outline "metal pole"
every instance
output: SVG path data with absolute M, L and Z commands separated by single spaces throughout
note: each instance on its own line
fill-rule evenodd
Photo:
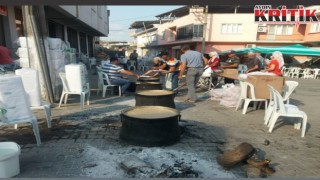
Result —
M 205 42 L 206 38 L 207 24 L 207 19 L 208 9 L 208 5 L 206 5 L 204 11 L 205 19 L 204 17 L 203 28 L 203 33 L 202 44 L 201 53 L 204 54 L 205 50 Z

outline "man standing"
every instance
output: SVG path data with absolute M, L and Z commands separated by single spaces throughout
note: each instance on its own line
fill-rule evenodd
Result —
M 104 64 L 102 67 L 102 71 L 108 74 L 110 81 L 113 85 L 117 85 L 121 86 L 121 92 L 124 96 L 127 92 L 127 90 L 131 83 L 128 79 L 123 78 L 121 74 L 129 75 L 131 76 L 135 76 L 137 79 L 140 76 L 130 71 L 124 70 L 121 66 L 117 65 L 120 63 L 118 59 L 119 58 L 113 57 L 110 59 L 110 63 Z
M 248 55 L 248 59 L 243 63 L 247 66 L 248 70 L 245 72 L 248 73 L 256 71 L 260 71 L 261 67 L 261 64 L 259 60 L 256 56 L 254 52 L 248 52 L 247 57 Z
M 183 54 L 181 56 L 181 62 L 180 73 L 178 79 L 180 79 L 181 80 L 185 70 L 187 69 L 186 79 L 188 91 L 187 98 L 185 102 L 194 103 L 195 103 L 197 99 L 196 94 L 196 85 L 200 78 L 203 72 L 204 63 L 205 59 L 204 59 L 202 54 L 199 52 L 192 50 L 191 51 L 189 46 L 183 46 L 181 50 Z M 206 61 L 205 64 L 207 63 Z
M 226 69 L 237 69 L 239 64 L 240 64 L 240 58 L 238 57 L 237 56 L 235 51 L 234 50 L 230 50 L 228 53 L 228 57 L 230 57 L 226 60 L 225 64 L 221 65 L 221 68 Z M 225 78 L 224 79 L 225 84 L 232 83 L 234 83 L 234 80 L 233 79 Z

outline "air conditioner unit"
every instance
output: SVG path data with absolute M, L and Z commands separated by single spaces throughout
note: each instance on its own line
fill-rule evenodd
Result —
M 247 43 L 246 48 L 252 48 L 256 47 L 256 44 L 248 44 Z
M 267 27 L 258 27 L 257 32 L 267 32 Z

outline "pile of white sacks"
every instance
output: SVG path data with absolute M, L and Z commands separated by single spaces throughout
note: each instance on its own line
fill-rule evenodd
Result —
M 211 98 L 210 98 L 211 100 L 220 101 L 220 104 L 227 107 L 236 107 L 237 104 L 240 97 L 241 90 L 240 86 L 236 86 L 232 83 L 230 84 L 226 84 L 221 87 L 223 88 L 214 89 L 210 90 L 209 94 Z
M 51 81 L 55 100 L 57 100 L 60 95 L 62 87 L 62 82 L 59 76 L 60 71 L 61 72 L 65 72 L 65 65 L 70 63 L 66 61 L 64 49 L 65 49 L 65 44 L 61 39 L 57 38 L 47 38 L 49 50 L 48 49 L 47 54 L 49 54 L 48 59 L 48 65 L 49 65 Z
M 28 50 L 27 37 L 19 37 L 17 41 L 17 43 L 20 47 L 18 48 L 16 53 L 19 57 L 19 66 L 25 68 L 29 67 L 29 57 Z

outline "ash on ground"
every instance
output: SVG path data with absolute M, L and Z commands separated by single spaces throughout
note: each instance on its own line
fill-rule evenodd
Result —
M 126 147 L 103 150 L 98 149 L 89 145 L 88 145 L 83 152 L 84 156 L 84 165 L 82 169 L 83 176 L 95 178 L 235 178 L 235 175 L 230 172 L 224 170 L 220 167 L 212 156 L 210 158 L 199 154 L 174 150 L 160 147 L 147 148 L 145 147 Z

